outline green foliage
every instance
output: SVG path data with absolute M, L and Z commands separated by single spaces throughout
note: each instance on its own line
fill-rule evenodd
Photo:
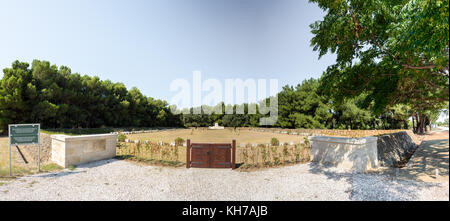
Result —
M 289 86 L 283 87 L 282 91 L 278 93 L 278 121 L 274 126 L 285 128 L 299 128 L 314 129 L 329 128 L 352 129 L 387 129 L 408 128 L 407 120 L 412 113 L 404 104 L 402 108 L 397 108 L 393 105 L 393 109 L 387 109 L 381 113 L 377 114 L 369 108 L 366 108 L 364 103 L 367 95 L 361 95 L 351 99 L 347 99 L 342 102 L 337 102 L 331 97 L 324 94 L 320 89 L 321 81 L 314 79 L 310 79 L 304 81 L 295 87 Z M 215 122 L 228 127 L 255 127 L 259 126 L 259 121 L 261 117 L 268 117 L 257 112 L 256 114 L 226 114 L 214 113 L 210 115 L 197 108 L 190 108 L 191 114 L 186 114 L 182 116 L 185 126 L 210 126 Z M 239 108 L 243 108 L 245 113 L 248 113 L 248 104 L 229 106 L 234 110 Z M 213 109 L 225 109 L 226 105 L 222 103 L 214 107 L 204 106 L 202 108 Z M 202 114 L 193 114 L 195 110 Z M 255 108 L 259 110 L 259 104 Z
M 296 161 L 297 163 L 300 159 L 300 150 L 299 145 L 295 145 L 294 148 L 295 163 Z
M 63 167 L 58 165 L 55 163 L 51 163 L 44 165 L 40 168 L 42 170 L 40 171 L 47 172 L 51 172 L 61 170 L 63 169 Z
M 248 164 L 248 159 L 249 155 L 248 150 L 249 147 L 244 147 L 246 148 L 243 148 L 242 154 L 243 158 L 243 162 L 244 164 Z
M 278 123 L 281 127 L 294 128 L 321 128 L 328 123 L 332 116 L 326 97 L 322 96 L 318 90 L 319 82 L 313 78 L 302 82 L 302 84 L 298 84 L 295 88 L 291 86 L 285 86 L 278 96 L 279 112 L 278 110 L 279 118 Z
M 304 137 L 304 144 L 306 148 L 310 148 L 310 142 L 308 138 L 309 137 Z
M 183 138 L 179 137 L 178 136 L 175 140 L 175 145 L 178 146 L 183 146 L 183 144 L 185 141 Z
M 375 114 L 382 114 L 387 108 L 400 104 L 409 105 L 415 111 L 439 110 L 448 104 L 449 96 L 449 0 L 401 0 L 397 1 L 385 0 L 346 0 L 340 1 L 318 0 L 311 0 L 326 12 L 324 19 L 311 24 L 311 31 L 314 36 L 311 41 L 314 50 L 319 52 L 320 57 L 331 51 L 337 55 L 336 63 L 330 66 L 322 76 L 320 90 L 326 94 L 332 96 L 336 103 L 343 103 L 348 98 L 354 98 L 362 94 L 366 94 L 363 104 L 364 109 L 370 107 Z
M 118 137 L 118 141 L 121 142 L 125 142 L 125 139 L 127 139 L 126 135 L 122 134 L 119 134 Z
M 216 123 L 228 127 L 258 127 L 261 118 L 269 115 L 259 113 L 261 103 L 257 104 L 226 105 L 222 102 L 213 107 L 206 106 L 190 108 L 190 114 L 173 115 L 165 101 L 146 97 L 136 88 L 127 89 L 122 83 L 113 83 L 108 80 L 102 81 L 97 77 L 82 76 L 63 66 L 58 68 L 48 62 L 35 60 L 31 68 L 27 63 L 15 61 L 11 68 L 4 69 L 4 77 L 0 81 L 0 131 L 6 132 L 7 123 L 19 123 L 40 122 L 41 126 L 51 133 L 53 130 L 47 128 L 70 128 L 63 130 L 59 129 L 55 131 L 70 134 L 107 133 L 115 131 L 114 127 L 126 128 L 168 126 L 206 127 Z M 276 95 L 278 99 L 278 120 L 274 127 L 317 129 L 323 128 L 360 129 L 390 129 L 405 128 L 409 126 L 408 117 L 416 114 L 412 105 L 390 105 L 378 114 L 367 100 L 372 94 L 367 93 L 340 100 L 332 96 L 328 96 L 326 84 L 323 78 L 319 80 L 309 78 L 296 86 L 286 86 Z M 243 109 L 245 114 L 225 114 L 226 107 L 234 110 Z M 255 105 L 256 113 L 249 114 L 249 105 Z M 432 122 L 432 111 L 426 112 Z M 119 135 L 119 141 L 126 139 Z M 192 128 L 191 135 L 195 132 Z
M 29 63 L 15 61 L 10 68 L 5 68 L 3 77 L 0 81 L 0 128 L 6 129 L 8 124 L 19 123 L 40 122 L 42 128 L 88 128 L 117 127 L 128 127 L 182 126 L 182 122 L 179 117 L 172 114 L 166 102 L 144 96 L 136 87 L 128 91 L 122 83 L 113 83 L 108 80 L 103 81 L 96 77 L 82 76 L 77 73 L 71 73 L 70 68 L 64 66 L 58 67 L 46 61 L 34 60 L 30 69 Z
M 279 146 L 279 140 L 277 138 L 273 137 L 272 139 L 271 137 L 271 146 Z
M 268 161 L 269 157 L 269 151 L 267 146 L 265 145 L 259 145 L 259 150 L 261 151 L 261 155 L 263 163 L 263 165 L 266 165 Z
M 283 162 L 286 162 L 286 158 L 290 155 L 289 150 L 287 145 L 284 145 L 282 150 L 283 158 Z

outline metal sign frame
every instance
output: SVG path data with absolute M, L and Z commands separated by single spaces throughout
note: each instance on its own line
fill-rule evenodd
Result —
M 9 124 L 8 127 L 9 148 L 9 175 L 12 176 L 12 168 L 11 149 L 11 145 L 32 145 L 36 144 L 38 145 L 38 158 L 37 162 L 38 172 L 40 172 L 40 124 L 38 123 L 34 124 Z M 13 127 L 17 127 L 20 126 L 37 126 L 38 131 L 37 132 L 37 143 L 36 142 L 24 143 L 11 143 L 11 136 L 12 136 L 11 132 L 11 128 Z

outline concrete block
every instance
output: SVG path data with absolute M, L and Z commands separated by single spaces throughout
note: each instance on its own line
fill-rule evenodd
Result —
M 340 137 L 317 136 L 308 137 L 311 143 L 311 151 L 312 161 L 335 166 L 340 168 L 349 169 L 358 172 L 364 172 L 372 168 L 378 167 L 377 146 L 377 137 L 350 138 Z
M 107 159 L 115 157 L 116 153 L 116 146 L 117 134 L 101 134 L 97 135 L 70 136 L 64 135 L 51 135 L 52 143 L 52 161 L 63 167 L 67 167 L 71 165 L 76 165 L 100 160 Z

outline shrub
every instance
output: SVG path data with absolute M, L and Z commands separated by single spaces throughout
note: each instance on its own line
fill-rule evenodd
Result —
M 262 159 L 263 163 L 263 165 L 266 165 L 268 158 L 269 154 L 268 147 L 265 145 L 263 145 L 260 147 Z
M 279 146 L 279 140 L 276 138 L 272 138 L 271 141 L 271 145 L 274 146 Z
M 295 157 L 295 162 L 299 162 L 300 158 L 300 149 L 298 145 L 295 145 L 294 153 Z
M 253 164 L 256 164 L 256 161 L 257 157 L 255 153 L 255 148 L 253 146 L 250 148 L 250 151 L 251 155 L 250 153 L 249 157 Z
M 248 162 L 248 150 L 247 149 L 249 148 L 246 148 L 248 147 L 244 148 L 242 153 L 243 157 L 243 162 L 245 166 Z
M 127 137 L 123 134 L 119 134 L 118 137 L 118 141 L 120 142 L 124 142 L 126 138 L 127 140 Z
M 141 142 L 138 142 L 136 145 L 136 149 L 137 155 L 140 155 L 141 151 Z
M 175 140 L 175 145 L 178 146 L 182 146 L 185 141 L 183 138 L 179 137 L 178 136 Z
M 308 138 L 309 137 L 304 137 L 304 143 L 306 148 L 310 148 L 310 142 Z
M 282 155 L 280 154 L 276 154 L 273 156 L 274 160 L 274 165 L 279 166 L 277 165 L 281 165 L 281 160 L 280 159 Z
M 289 151 L 287 146 L 286 144 L 283 148 L 282 153 L 283 151 L 283 163 L 286 162 L 286 159 L 289 155 Z

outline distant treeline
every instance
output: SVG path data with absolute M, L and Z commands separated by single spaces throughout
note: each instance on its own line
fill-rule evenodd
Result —
M 354 99 L 349 99 L 344 102 L 338 103 L 334 102 L 329 96 L 326 96 L 320 92 L 320 81 L 311 78 L 294 87 L 290 86 L 283 87 L 282 91 L 277 94 L 278 98 L 278 122 L 272 127 L 291 128 L 322 129 L 408 129 L 411 123 L 408 119 L 413 113 L 409 107 L 404 105 L 397 105 L 391 108 L 387 108 L 386 111 L 378 114 L 373 113 L 369 107 L 363 108 L 364 94 Z M 260 117 L 269 117 L 267 115 L 255 114 L 235 114 L 231 115 L 225 114 L 201 114 L 203 115 L 194 114 L 182 115 L 182 121 L 184 125 L 189 127 L 196 126 L 209 126 L 217 122 L 222 125 L 229 127 L 258 127 Z M 211 109 L 216 109 L 222 106 L 222 110 L 225 110 L 225 104 L 222 103 L 215 107 L 205 107 Z M 248 108 L 248 104 L 243 104 L 245 111 L 247 113 Z M 190 112 L 193 113 L 194 108 L 190 108 Z M 235 110 L 238 105 L 232 106 Z
M 40 122 L 42 128 L 88 128 L 111 127 L 156 127 L 209 126 L 217 123 L 229 127 L 259 126 L 259 119 L 266 116 L 259 114 L 184 114 L 175 115 L 171 112 L 167 102 L 144 96 L 135 86 L 129 90 L 121 83 L 114 83 L 108 80 L 101 80 L 97 77 L 83 76 L 77 73 L 71 73 L 71 69 L 65 66 L 58 67 L 46 61 L 33 60 L 31 68 L 28 63 L 15 61 L 11 67 L 3 70 L 4 75 L 0 82 L 0 130 L 6 131 L 7 125 L 13 123 L 23 123 Z M 364 95 L 338 104 L 320 92 L 320 81 L 315 79 L 309 79 L 296 86 L 285 86 L 278 96 L 278 121 L 274 127 L 293 128 L 381 129 L 399 129 L 408 127 L 408 118 L 414 113 L 407 106 L 401 105 L 386 109 L 383 113 L 373 114 L 369 107 L 363 108 L 362 102 Z M 219 104 L 225 111 L 225 103 Z M 243 104 L 246 111 L 249 104 Z
M 34 60 L 30 69 L 29 63 L 15 61 L 11 67 L 3 70 L 4 75 L 0 83 L 0 129 L 6 130 L 8 124 L 39 122 L 42 128 L 91 128 L 108 126 L 115 127 L 125 127 L 182 126 L 179 116 L 172 115 L 167 102 L 144 96 L 136 87 L 129 90 L 121 83 L 114 83 L 108 80 L 101 80 L 97 77 L 83 76 L 77 73 L 71 73 L 71 69 L 65 66 L 58 67 L 46 61 Z

